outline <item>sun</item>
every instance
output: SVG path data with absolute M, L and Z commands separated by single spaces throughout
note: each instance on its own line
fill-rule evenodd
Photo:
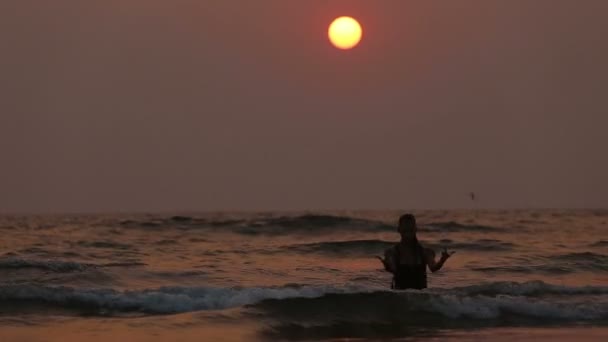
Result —
M 329 39 L 334 46 L 340 49 L 346 50 L 351 49 L 357 46 L 361 40 L 363 31 L 361 26 L 358 21 L 351 17 L 343 16 L 334 20 L 329 27 L 328 34 Z

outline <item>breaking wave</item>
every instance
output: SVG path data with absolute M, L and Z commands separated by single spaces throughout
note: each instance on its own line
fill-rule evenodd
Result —
M 79 312 L 116 315 L 131 313 L 150 314 L 165 314 L 244 307 L 253 312 L 268 314 L 276 318 L 298 317 L 308 320 L 316 320 L 326 317 L 355 319 L 359 318 L 388 319 L 392 317 L 416 317 L 421 314 L 438 318 L 462 318 L 478 320 L 496 319 L 514 315 L 522 319 L 550 319 L 572 321 L 591 321 L 608 320 L 608 287 L 589 286 L 585 287 L 572 287 L 553 285 L 538 281 L 525 283 L 509 283 L 503 282 L 448 289 L 432 289 L 424 291 L 388 291 L 375 288 L 293 286 L 269 288 L 166 287 L 139 291 L 119 291 L 111 289 L 82 289 L 33 285 L 10 285 L 0 286 L 0 305 L 18 307 L 24 304 L 58 308 Z
M 68 287 L 60 287 L 29 285 L 6 285 L 0 287 L 0 304 L 10 303 L 15 304 L 25 303 L 46 306 L 58 307 L 68 310 L 89 312 L 94 311 L 102 313 L 113 312 L 120 314 L 134 312 L 153 314 L 167 314 L 206 310 L 218 310 L 247 305 L 269 299 L 282 299 L 292 297 L 308 298 L 321 296 L 328 293 L 349 291 L 345 289 L 335 289 L 324 287 L 303 287 L 265 288 L 224 288 L 202 287 L 165 287 L 151 290 L 133 291 L 119 291 L 111 289 L 80 289 Z

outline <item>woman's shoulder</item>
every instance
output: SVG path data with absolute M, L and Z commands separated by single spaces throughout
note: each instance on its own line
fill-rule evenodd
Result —
M 398 252 L 398 248 L 399 244 L 397 243 L 389 247 L 385 250 L 385 254 L 393 254 L 397 252 Z

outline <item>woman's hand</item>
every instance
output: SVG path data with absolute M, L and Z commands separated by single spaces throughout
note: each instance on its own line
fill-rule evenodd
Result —
M 441 258 L 444 262 L 445 261 L 452 256 L 455 252 L 456 251 L 449 252 L 448 253 L 447 248 L 444 247 L 442 251 Z

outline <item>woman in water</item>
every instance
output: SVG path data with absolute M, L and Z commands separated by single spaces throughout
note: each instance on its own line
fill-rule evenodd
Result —
M 385 258 L 378 257 L 384 266 L 385 270 L 393 274 L 392 289 L 422 289 L 427 288 L 426 266 L 432 273 L 440 270 L 446 261 L 454 252 L 448 253 L 445 247 L 438 262 L 435 259 L 435 252 L 431 249 L 425 248 L 418 242 L 416 234 L 417 228 L 415 217 L 409 213 L 401 216 L 399 220 L 398 231 L 402 237 L 399 243 L 385 251 Z

